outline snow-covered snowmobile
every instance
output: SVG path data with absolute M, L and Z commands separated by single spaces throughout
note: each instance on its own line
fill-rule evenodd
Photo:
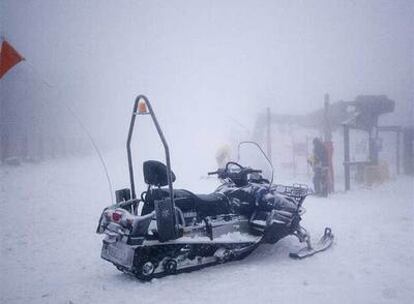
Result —
M 300 185 L 288 186 L 276 185 L 263 177 L 262 171 L 243 166 L 237 162 L 228 162 L 225 167 L 208 174 L 217 176 L 223 182 L 212 194 L 195 194 L 187 190 L 173 188 L 175 176 L 171 169 L 169 148 L 149 100 L 141 94 L 135 101 L 127 141 L 127 150 L 131 188 L 116 191 L 116 204 L 105 208 L 100 218 L 96 233 L 105 234 L 101 255 L 102 258 L 112 263 L 120 270 L 145 280 L 186 271 L 190 271 L 211 265 L 244 258 L 262 243 L 274 243 L 289 235 L 296 235 L 300 242 L 306 242 L 306 247 L 290 256 L 294 258 L 303 258 L 328 248 L 333 243 L 333 235 L 330 228 L 325 228 L 325 232 L 318 244 L 311 244 L 309 233 L 300 225 L 301 217 L 304 212 L 302 205 L 309 192 L 308 186 Z M 150 114 L 165 149 L 166 165 L 158 161 L 150 160 L 143 163 L 144 180 L 148 186 L 138 199 L 136 194 L 131 150 L 130 146 L 136 117 L 145 114 Z M 266 158 L 264 153 L 257 144 L 251 143 L 258 147 Z

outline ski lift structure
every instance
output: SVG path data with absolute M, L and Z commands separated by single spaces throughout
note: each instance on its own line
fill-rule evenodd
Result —
M 345 183 L 345 191 L 351 190 L 351 168 L 356 168 L 359 170 L 364 170 L 369 167 L 372 168 L 378 165 L 378 159 L 380 144 L 380 133 L 386 132 L 395 134 L 396 138 L 396 145 L 395 149 L 396 161 L 396 173 L 400 174 L 400 138 L 404 128 L 396 125 L 390 126 L 378 126 L 379 117 L 384 114 L 393 112 L 395 107 L 395 101 L 391 100 L 385 95 L 359 95 L 352 101 L 338 101 L 331 104 L 329 94 L 325 94 L 324 99 L 324 108 L 304 115 L 285 115 L 270 113 L 269 108 L 266 113 L 258 116 L 255 127 L 254 137 L 257 138 L 266 131 L 266 140 L 269 152 L 271 152 L 271 124 L 280 124 L 297 125 L 309 129 L 318 130 L 323 136 L 323 140 L 330 153 L 330 192 L 334 191 L 332 156 L 333 151 L 332 134 L 333 131 L 342 129 L 344 152 L 344 160 L 343 160 Z M 359 130 L 365 132 L 368 136 L 368 156 L 366 161 L 351 161 L 351 130 Z
M 350 172 L 352 167 L 355 166 L 361 170 L 365 170 L 370 167 L 375 171 L 378 165 L 378 159 L 380 143 L 379 132 L 391 131 L 396 133 L 397 137 L 396 153 L 397 165 L 397 173 L 399 173 L 399 140 L 401 127 L 397 126 L 378 126 L 378 122 L 379 116 L 388 113 L 393 112 L 395 107 L 395 102 L 384 95 L 359 95 L 354 101 L 342 102 L 341 103 L 349 118 L 342 122 L 343 129 L 344 149 L 344 161 L 345 191 L 351 190 L 351 181 Z M 368 161 L 351 161 L 350 144 L 350 129 L 362 130 L 368 133 Z

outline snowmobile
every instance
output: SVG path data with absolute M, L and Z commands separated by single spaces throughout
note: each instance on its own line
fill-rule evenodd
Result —
M 272 168 L 272 177 L 270 181 L 264 177 L 262 171 L 241 165 L 238 161 L 230 161 L 223 167 L 207 174 L 217 176 L 223 183 L 211 194 L 196 194 L 185 189 L 174 189 L 173 184 L 176 178 L 171 168 L 169 148 L 150 102 L 145 96 L 140 95 L 135 100 L 130 123 L 127 141 L 127 148 L 130 188 L 115 191 L 116 203 L 104 209 L 99 220 L 97 232 L 104 235 L 101 257 L 115 265 L 120 271 L 131 274 L 142 280 L 190 271 L 217 264 L 243 259 L 261 244 L 266 243 L 274 244 L 286 236 L 293 235 L 306 244 L 304 248 L 289 255 L 293 258 L 301 259 L 327 249 L 333 242 L 334 237 L 330 228 L 325 228 L 324 234 L 318 243 L 312 245 L 309 234 L 300 224 L 301 218 L 305 210 L 302 205 L 310 190 L 304 185 L 283 186 L 273 184 L 273 167 L 260 146 L 253 142 L 243 142 L 238 145 L 249 144 L 257 146 Z M 137 199 L 131 148 L 131 142 L 136 116 L 149 115 L 152 119 L 165 150 L 166 164 L 159 161 L 149 160 L 143 163 L 143 174 L 147 188 Z

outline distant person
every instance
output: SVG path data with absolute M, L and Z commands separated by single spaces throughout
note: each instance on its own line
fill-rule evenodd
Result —
M 226 165 L 231 159 L 231 147 L 227 144 L 220 146 L 216 153 L 216 160 L 219 168 L 224 168 Z
M 313 153 L 308 162 L 312 167 L 314 173 L 313 180 L 315 194 L 326 197 L 328 194 L 328 185 L 327 180 L 329 163 L 328 162 L 328 154 L 325 146 L 321 140 L 317 137 L 313 139 Z

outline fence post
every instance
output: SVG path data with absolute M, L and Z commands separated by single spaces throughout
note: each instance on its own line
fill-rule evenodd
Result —
M 272 149 L 271 132 L 271 111 L 269 106 L 267 109 L 267 155 L 270 160 L 272 160 Z
M 350 159 L 350 145 L 349 130 L 349 126 L 345 124 L 344 125 L 344 159 L 345 187 L 345 191 L 346 191 L 350 190 L 350 163 L 349 165 Z

